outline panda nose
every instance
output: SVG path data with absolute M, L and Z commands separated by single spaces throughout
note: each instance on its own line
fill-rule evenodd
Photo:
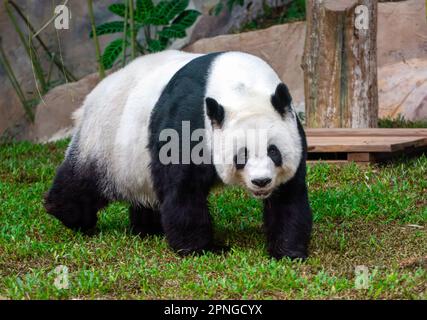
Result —
M 273 180 L 269 178 L 263 178 L 259 179 L 255 179 L 250 181 L 255 185 L 259 187 L 264 187 L 270 183 Z

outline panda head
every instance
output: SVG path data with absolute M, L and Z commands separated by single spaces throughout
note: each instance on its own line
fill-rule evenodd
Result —
M 243 187 L 256 198 L 268 198 L 277 187 L 289 180 L 295 175 L 302 157 L 302 145 L 297 123 L 296 115 L 291 106 L 291 97 L 286 85 L 280 83 L 274 93 L 267 96 L 263 95 L 254 95 L 245 100 L 243 105 L 234 108 L 230 106 L 222 105 L 216 100 L 212 98 L 206 98 L 206 113 L 212 127 L 213 136 L 212 151 L 214 165 L 219 176 L 224 183 L 230 185 L 239 185 Z

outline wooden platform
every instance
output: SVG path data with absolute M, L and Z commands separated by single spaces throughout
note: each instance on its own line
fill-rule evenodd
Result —
M 365 163 L 385 161 L 397 156 L 404 154 L 417 154 L 427 151 L 427 129 L 306 129 L 306 133 L 308 142 L 308 158 L 309 162 L 322 160 L 327 162 L 340 163 L 345 163 L 351 161 L 359 163 Z

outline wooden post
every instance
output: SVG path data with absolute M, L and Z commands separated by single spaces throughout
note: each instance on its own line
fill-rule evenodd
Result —
M 302 66 L 304 74 L 306 123 L 308 127 L 317 128 L 362 128 L 377 127 L 378 115 L 377 60 L 376 42 L 377 30 L 377 0 L 307 0 L 307 27 L 305 45 Z

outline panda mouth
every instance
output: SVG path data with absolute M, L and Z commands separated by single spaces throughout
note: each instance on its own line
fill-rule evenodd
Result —
M 271 193 L 271 191 L 267 190 L 259 191 L 255 191 L 251 190 L 251 192 L 255 198 L 263 199 L 268 198 Z

